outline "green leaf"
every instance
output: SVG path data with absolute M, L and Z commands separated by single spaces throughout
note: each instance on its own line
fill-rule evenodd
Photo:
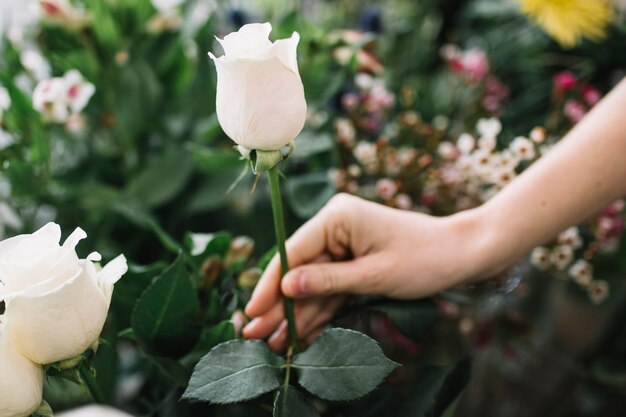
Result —
M 399 415 L 409 417 L 422 417 L 426 416 L 433 406 L 437 396 L 443 385 L 446 378 L 450 372 L 450 368 L 437 366 L 428 366 L 418 371 L 416 383 L 412 389 L 408 399 L 404 405 Z
M 122 198 L 112 203 L 111 209 L 119 214 L 131 222 L 141 227 L 151 230 L 167 250 L 177 254 L 181 252 L 182 248 L 178 242 L 164 230 L 154 218 L 142 208 Z
M 189 378 L 189 371 L 179 362 L 169 358 L 152 356 L 149 358 L 162 373 L 174 382 L 180 387 L 185 387 Z
M 282 386 L 275 397 L 273 412 L 273 417 L 319 417 L 319 413 L 315 407 L 303 394 L 299 392 L 293 387 L 289 386 L 287 390 Z
M 303 159 L 309 158 L 317 154 L 330 151 L 334 148 L 335 142 L 332 136 L 326 133 L 306 131 L 301 133 L 298 137 L 297 142 L 297 151 L 293 153 L 294 158 Z
M 381 312 L 389 317 L 400 331 L 406 336 L 416 340 L 421 340 L 426 332 L 438 320 L 439 316 L 436 304 L 430 299 L 421 299 L 423 300 L 403 301 L 388 301 L 378 302 L 368 305 L 369 309 Z
M 330 184 L 326 171 L 310 173 L 299 176 L 290 177 L 286 184 L 286 197 L 290 206 L 299 217 L 303 218 L 307 218 L 311 217 L 321 209 L 336 192 L 336 188 Z
M 135 306 L 132 318 L 132 325 L 135 335 L 141 346 L 146 352 L 155 355 L 175 356 L 187 350 L 195 341 L 197 330 L 192 324 L 195 318 L 199 315 L 200 305 L 195 289 L 185 268 L 181 256 L 157 280 L 144 291 Z
M 198 168 L 207 173 L 212 173 L 221 171 L 230 168 L 243 166 L 246 162 L 241 160 L 239 155 L 234 149 L 226 150 L 198 147 L 200 146 L 189 146 L 189 149 L 193 157 Z
M 193 171 L 193 165 L 191 156 L 188 152 L 180 150 L 175 150 L 166 153 L 162 156 L 148 165 L 146 169 L 139 173 L 127 187 L 127 195 L 137 201 L 142 205 L 150 208 L 159 206 L 169 201 L 179 194 L 187 183 Z
M 194 233 L 188 232 L 185 236 L 185 244 L 193 258 L 201 261 L 211 255 L 215 255 L 222 258 L 227 254 L 230 248 L 230 244 L 232 239 L 230 234 L 225 232 L 219 233 Z
M 197 343 L 193 350 L 181 360 L 186 366 L 194 365 L 213 348 L 217 345 L 224 342 L 234 339 L 235 335 L 233 323 L 229 320 L 225 320 L 212 327 L 203 330 Z
M 210 351 L 198 364 L 195 368 L 187 389 L 183 395 L 183 399 L 208 402 L 218 404 L 234 403 L 249 400 L 276 389 L 280 386 L 280 373 L 284 360 L 272 353 L 265 342 L 248 340 L 233 340 L 219 345 Z
M 364 334 L 352 330 L 336 328 L 324 332 L 311 346 L 308 350 L 295 356 L 292 365 L 297 371 L 300 384 L 311 393 L 327 400 L 352 400 L 363 396 L 374 389 L 399 365 L 388 359 L 375 341 Z
M 192 213 L 203 212 L 216 209 L 222 207 L 231 201 L 236 197 L 247 193 L 253 176 L 247 176 L 238 187 L 229 192 L 230 188 L 237 180 L 241 173 L 241 167 L 237 166 L 232 168 L 219 171 L 205 177 L 202 181 L 196 188 L 196 192 L 187 205 L 186 210 Z M 249 194 L 245 197 L 249 199 Z

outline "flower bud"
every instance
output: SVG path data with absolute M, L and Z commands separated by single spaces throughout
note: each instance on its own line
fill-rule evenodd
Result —
M 268 38 L 272 28 L 269 23 L 244 25 L 238 32 L 234 32 L 219 40 L 226 54 L 218 58 L 208 53 L 215 63 L 217 71 L 217 87 L 216 106 L 218 119 L 224 131 L 233 141 L 249 150 L 278 150 L 293 142 L 304 126 L 307 110 L 303 86 L 297 66 L 296 48 L 299 41 L 299 34 L 295 31 L 291 38 L 278 40 L 272 43 Z

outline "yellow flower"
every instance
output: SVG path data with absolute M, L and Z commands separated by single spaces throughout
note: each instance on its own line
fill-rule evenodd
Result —
M 521 5 L 522 11 L 538 23 L 544 30 L 564 47 L 573 47 L 579 42 L 581 37 L 587 37 L 593 40 L 600 40 L 606 36 L 607 27 L 613 18 L 613 9 L 607 0 L 518 0 Z

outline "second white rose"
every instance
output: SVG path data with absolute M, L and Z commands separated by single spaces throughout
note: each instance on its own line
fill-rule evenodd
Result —
M 93 262 L 101 258 L 95 253 L 83 260 L 79 259 L 75 251 L 76 244 L 87 235 L 82 229 L 76 229 L 60 247 L 61 230 L 57 224 L 50 223 L 33 234 L 16 236 L 0 243 L 0 299 L 6 302 L 6 310 L 3 318 L 6 323 L 6 330 L 15 349 L 35 363 L 48 364 L 75 357 L 85 351 L 98 339 L 106 319 L 114 285 L 127 270 L 126 260 L 121 254 L 98 272 Z
M 278 40 L 273 43 L 268 39 L 272 28 L 269 23 L 244 25 L 238 32 L 234 32 L 218 40 L 226 53 L 217 59 L 213 54 L 209 54 L 216 64 L 217 72 L 217 93 L 216 102 L 218 119 L 225 133 L 237 144 L 249 150 L 276 150 L 292 143 L 304 126 L 307 109 L 302 82 L 298 70 L 296 50 L 300 35 L 295 31 L 291 38 Z

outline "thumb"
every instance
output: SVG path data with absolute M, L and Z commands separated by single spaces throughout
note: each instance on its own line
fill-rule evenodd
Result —
M 281 288 L 284 295 L 288 297 L 297 298 L 344 293 L 365 294 L 375 294 L 382 275 L 380 264 L 371 256 L 343 262 L 309 264 L 295 268 L 287 273 L 281 283 Z

